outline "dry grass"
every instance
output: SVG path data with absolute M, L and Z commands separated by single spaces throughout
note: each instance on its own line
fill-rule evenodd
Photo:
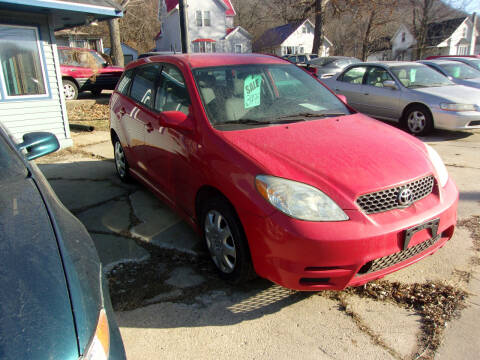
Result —
M 78 106 L 72 107 L 68 109 L 68 113 L 69 121 L 70 125 L 79 125 L 87 127 L 92 126 L 97 130 L 109 130 L 109 104 L 83 104 Z

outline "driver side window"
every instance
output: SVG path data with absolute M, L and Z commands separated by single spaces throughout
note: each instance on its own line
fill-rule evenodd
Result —
M 365 84 L 368 85 L 378 87 L 384 87 L 383 82 L 386 81 L 393 81 L 393 79 L 390 75 L 385 69 L 378 67 L 370 67 L 367 72 Z
M 190 100 L 184 78 L 179 69 L 172 65 L 168 64 L 164 64 L 161 72 L 160 79 L 157 83 L 156 95 L 154 109 L 159 112 L 168 111 L 180 111 L 186 114 L 189 113 Z

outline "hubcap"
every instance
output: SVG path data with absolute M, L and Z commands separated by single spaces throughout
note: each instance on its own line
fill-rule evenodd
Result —
M 236 262 L 236 251 L 235 244 L 233 240 L 233 236 L 226 220 L 217 210 L 210 210 L 207 214 L 204 226 L 206 242 L 213 261 L 218 268 L 223 272 L 228 274 L 234 271 Z
M 117 170 L 121 178 L 125 177 L 126 172 L 126 168 L 125 157 L 122 146 L 121 145 L 119 141 L 115 141 L 115 161 Z
M 426 118 L 424 114 L 422 112 L 418 111 L 414 111 L 409 114 L 407 121 L 409 130 L 413 133 L 419 133 L 424 130 L 424 129 L 426 125 Z
M 63 85 L 64 95 L 67 100 L 74 99 L 75 95 L 75 90 L 73 86 L 69 84 L 65 84 Z

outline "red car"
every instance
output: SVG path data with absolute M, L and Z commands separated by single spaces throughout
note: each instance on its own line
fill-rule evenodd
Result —
M 303 290 L 338 289 L 363 284 L 414 263 L 438 250 L 452 237 L 456 221 L 458 191 L 438 154 L 432 148 L 402 131 L 356 112 L 317 80 L 294 65 L 278 58 L 260 55 L 181 55 L 156 56 L 130 63 L 111 98 L 111 135 L 118 175 L 122 180 L 137 179 L 184 217 L 203 237 L 212 259 L 222 277 L 234 283 L 244 282 L 256 274 L 288 288 Z
M 110 66 L 101 55 L 94 50 L 81 48 L 58 47 L 64 95 L 67 100 L 77 99 L 79 92 L 85 91 L 91 91 L 94 96 L 98 96 L 103 89 L 114 90 L 117 83 L 123 72 L 124 68 L 115 66 Z

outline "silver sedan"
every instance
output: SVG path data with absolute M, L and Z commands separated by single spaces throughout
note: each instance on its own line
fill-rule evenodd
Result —
M 480 89 L 480 71 L 477 70 L 461 62 L 456 61 L 444 60 L 422 60 L 418 62 L 426 65 L 437 71 L 447 77 L 456 84 L 468 86 Z
M 329 79 L 321 79 L 324 83 L 337 93 L 346 96 L 348 103 L 358 111 L 380 119 L 399 122 L 411 133 L 417 135 L 425 135 L 435 128 L 454 130 L 480 128 L 480 90 L 461 85 L 457 85 L 441 74 L 425 65 L 413 62 L 391 62 L 362 63 L 349 66 L 342 73 Z

